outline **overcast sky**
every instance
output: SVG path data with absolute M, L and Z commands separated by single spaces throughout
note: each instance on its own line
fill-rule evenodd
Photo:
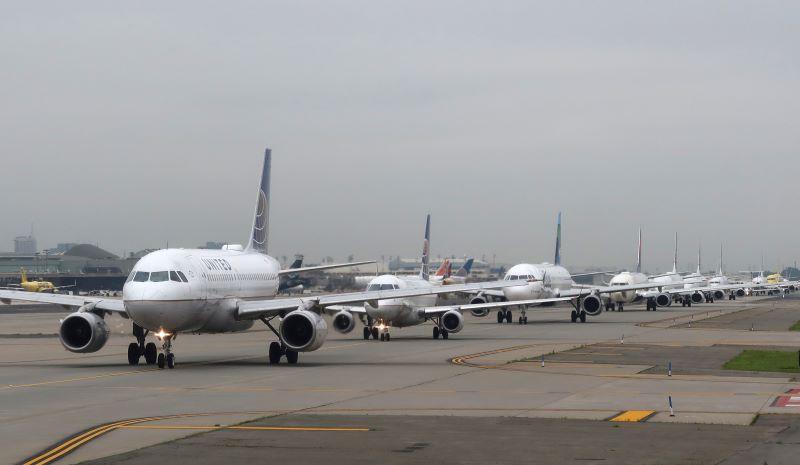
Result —
M 294 2 L 6 2 L 0 20 L 0 251 L 13 249 L 13 237 L 34 227 L 41 248 L 68 241 L 94 242 L 116 253 L 161 246 L 195 246 L 209 240 L 244 242 L 251 224 L 263 147 L 274 149 L 270 251 L 276 256 L 302 252 L 313 261 L 322 256 L 376 258 L 383 254 L 418 255 L 426 212 L 432 212 L 432 255 L 484 255 L 508 262 L 552 260 L 556 213 L 564 211 L 564 261 L 570 266 L 633 266 L 637 228 L 644 228 L 646 269 L 670 267 L 673 231 L 681 235 L 681 267 L 694 266 L 697 243 L 702 240 L 706 267 L 715 269 L 720 241 L 726 245 L 727 269 L 758 265 L 763 252 L 768 266 L 789 265 L 800 255 L 797 185 L 800 148 L 800 3 L 792 1 L 572 1 Z

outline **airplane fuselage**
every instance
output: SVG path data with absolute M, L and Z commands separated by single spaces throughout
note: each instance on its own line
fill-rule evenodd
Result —
M 510 268 L 503 279 L 508 280 L 529 280 L 528 285 L 503 288 L 503 293 L 508 301 L 539 299 L 548 298 L 557 296 L 558 291 L 570 289 L 575 285 L 569 272 L 564 267 L 547 263 L 540 264 L 519 264 Z
M 395 299 L 385 299 L 377 301 L 377 306 L 373 306 L 367 301 L 364 306 L 367 315 L 375 321 L 393 327 L 404 327 L 417 325 L 423 323 L 426 319 L 424 315 L 416 310 L 423 308 L 437 306 L 438 298 L 436 294 Z M 392 275 L 382 275 L 371 280 L 367 287 L 367 291 L 377 290 L 432 288 L 437 285 L 415 276 L 400 277 Z
M 613 276 L 609 283 L 610 286 L 626 286 L 642 284 L 648 282 L 648 276 L 639 272 L 630 272 L 626 271 Z M 609 300 L 616 303 L 631 303 L 636 301 L 639 297 L 638 292 L 634 290 L 629 291 L 615 292 L 609 294 Z
M 136 264 L 123 288 L 123 302 L 129 316 L 136 324 L 152 331 L 181 332 L 221 332 L 242 331 L 252 326 L 252 321 L 239 321 L 234 317 L 238 300 L 272 298 L 278 291 L 280 264 L 273 258 L 264 254 L 235 250 L 179 249 L 165 249 L 148 254 Z

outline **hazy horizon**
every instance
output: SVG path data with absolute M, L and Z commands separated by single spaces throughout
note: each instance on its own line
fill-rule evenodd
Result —
M 720 242 L 724 244 L 726 271 L 759 267 L 762 254 L 768 269 L 792 265 L 800 253 L 795 231 L 800 230 L 790 187 L 798 174 L 800 91 L 800 4 L 793 2 L 520 2 L 486 3 L 296 2 L 189 2 L 118 4 L 89 1 L 75 4 L 9 4 L 0 18 L 2 42 L 2 177 L 0 251 L 13 250 L 13 239 L 34 227 L 40 250 L 62 242 L 91 242 L 117 254 L 153 247 L 193 247 L 209 241 L 244 242 L 249 232 L 264 146 L 273 148 L 270 247 L 272 255 L 373 259 L 387 256 L 417 257 L 426 213 L 432 213 L 432 256 L 493 255 L 503 263 L 552 261 L 557 211 L 564 213 L 564 263 L 573 268 L 600 265 L 628 268 L 635 263 L 637 229 L 643 228 L 645 269 L 671 269 L 673 233 L 680 233 L 680 267 L 694 269 L 698 243 L 703 242 L 703 269 L 717 269 Z

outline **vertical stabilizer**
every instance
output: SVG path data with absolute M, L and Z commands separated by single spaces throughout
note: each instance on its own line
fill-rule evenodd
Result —
M 421 265 L 420 278 L 424 280 L 429 280 L 429 263 L 430 241 L 430 224 L 431 216 L 429 213 L 427 216 L 426 223 L 424 241 L 421 260 Z
M 701 243 L 699 243 L 698 247 L 697 266 L 697 274 L 701 274 Z
M 247 251 L 266 254 L 268 250 L 269 215 L 270 195 L 271 149 L 267 148 L 264 154 L 264 160 L 261 179 L 257 197 L 257 203 L 255 211 L 251 236 L 247 247 Z
M 554 261 L 554 265 L 558 266 L 561 265 L 561 255 L 560 251 L 561 249 L 561 212 L 559 212 L 557 222 L 557 231 L 555 251 Z
M 719 267 L 718 274 L 719 276 L 723 276 L 723 246 L 724 245 L 720 244 L 720 250 Z
M 474 260 L 475 259 L 471 257 L 466 260 L 466 261 L 462 267 L 457 271 L 456 276 L 462 277 L 466 277 L 470 274 L 471 270 Z
M 673 268 L 672 273 L 677 273 L 678 251 L 678 234 L 676 231 L 675 235 L 674 244 L 674 251 Z
M 637 260 L 636 267 L 636 271 L 637 273 L 641 273 L 642 267 L 642 232 L 641 228 L 639 228 L 638 239 Z
M 28 282 L 27 278 L 27 274 L 25 268 L 21 268 L 21 276 L 20 280 L 23 284 Z

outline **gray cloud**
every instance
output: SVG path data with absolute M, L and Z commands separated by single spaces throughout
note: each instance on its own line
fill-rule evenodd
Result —
M 794 2 L 574 2 L 236 2 L 223 5 L 211 2 L 22 4 L 7 6 L 1 19 L 0 154 L 3 160 L 0 249 L 35 221 L 41 245 L 77 240 L 95 241 L 117 253 L 165 244 L 191 246 L 213 239 L 244 241 L 250 224 L 263 145 L 274 148 L 271 240 L 274 253 L 370 257 L 388 254 L 417 255 L 425 212 L 433 212 L 433 254 L 484 254 L 510 261 L 551 259 L 556 211 L 565 211 L 565 259 L 570 265 L 632 265 L 637 227 L 644 227 L 646 267 L 666 269 L 671 260 L 672 232 L 681 232 L 681 265 L 693 262 L 698 240 L 709 250 L 704 263 L 715 264 L 718 242 L 724 241 L 731 270 L 757 264 L 763 251 L 770 266 L 790 263 L 798 254 L 792 189 L 798 167 L 800 93 L 798 87 L 799 6 Z

